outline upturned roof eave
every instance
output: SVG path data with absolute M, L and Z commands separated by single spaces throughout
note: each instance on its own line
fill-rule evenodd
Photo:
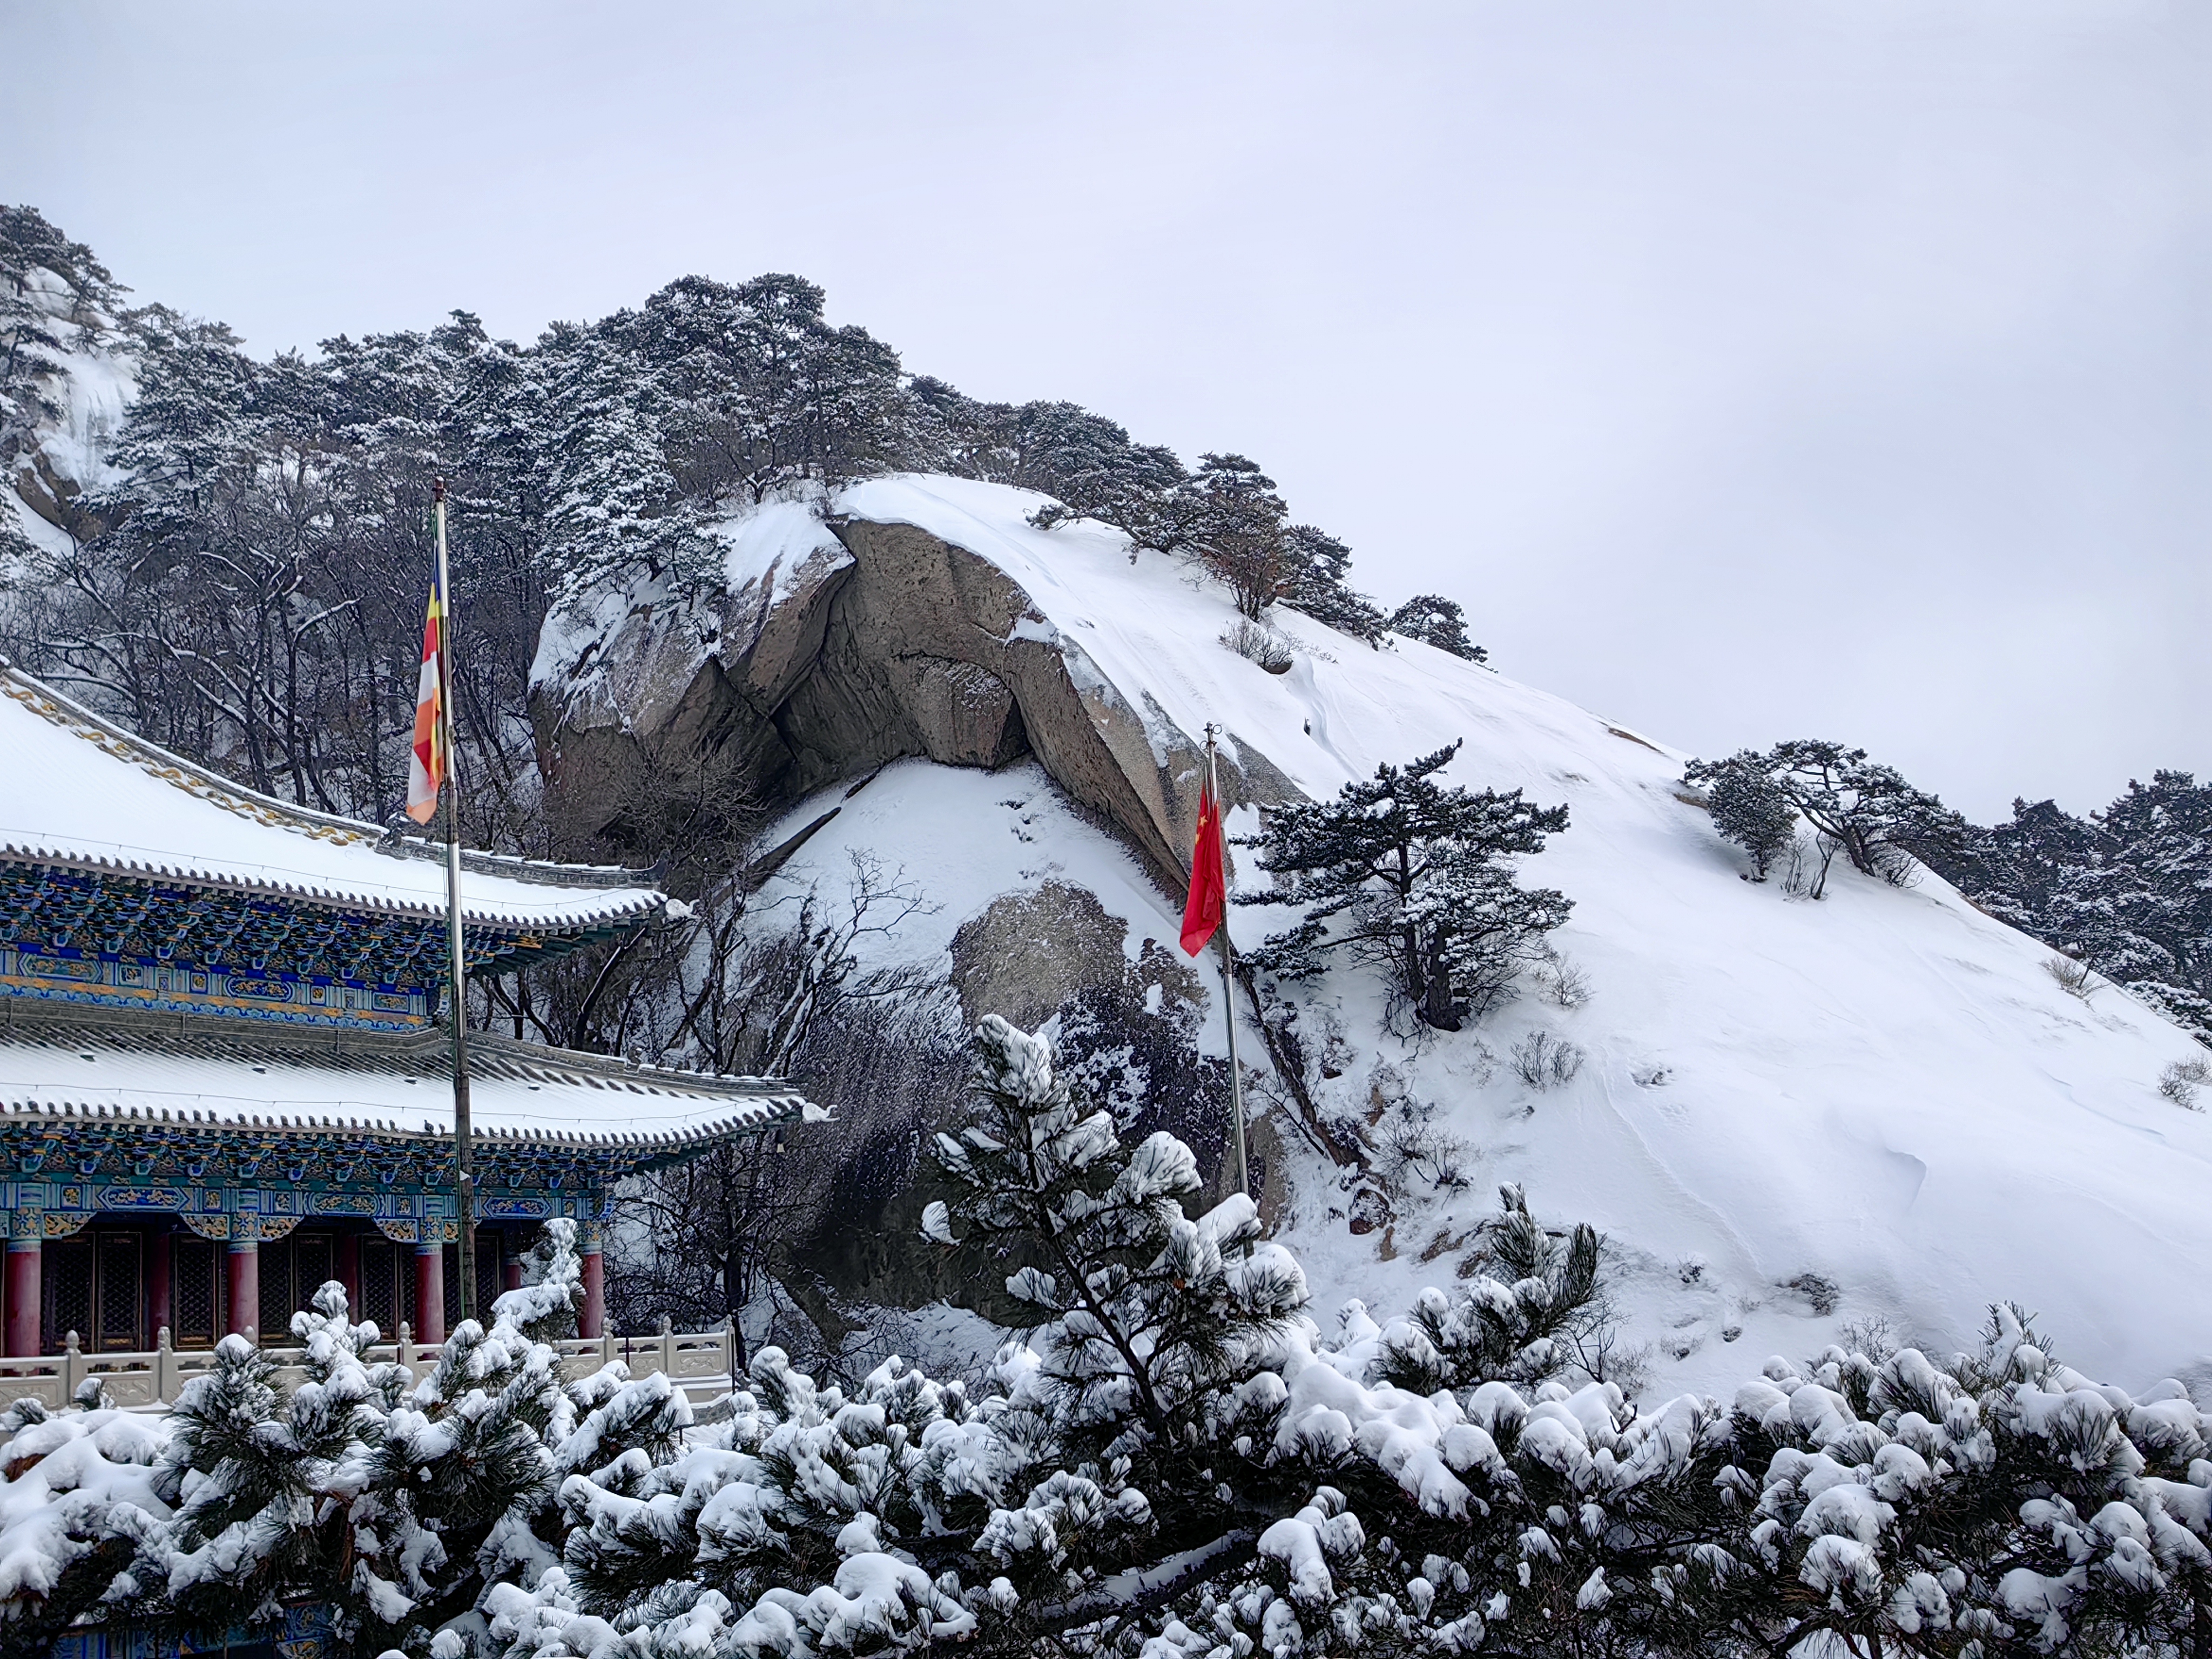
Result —
M 116 875 L 144 881 L 166 881 L 203 890 L 281 899 L 318 909 L 442 920 L 444 906 L 349 890 L 250 878 L 236 872 L 182 861 L 160 864 L 100 855 L 85 850 L 0 839 L 0 863 L 27 863 L 91 874 Z M 557 912 L 532 915 L 464 903 L 464 926 L 507 933 L 588 933 L 619 931 L 661 920 L 671 901 L 666 894 L 641 888 L 637 897 L 599 911 Z
M 718 1120 L 653 1129 L 605 1133 L 511 1126 L 478 1127 L 471 1141 L 488 1146 L 524 1143 L 628 1152 L 629 1163 L 678 1161 L 713 1144 L 820 1114 L 787 1079 L 702 1073 L 532 1043 L 485 1030 L 469 1035 L 471 1077 L 488 1085 L 517 1081 L 535 1086 L 687 1102 Z M 284 1073 L 360 1067 L 434 1080 L 449 1076 L 450 1033 L 441 1024 L 410 1031 L 361 1030 L 333 1026 L 266 1025 L 219 1017 L 76 1006 L 63 1009 L 0 996 L 0 1048 L 15 1045 L 66 1050 L 85 1042 L 140 1054 L 182 1054 L 245 1069 L 264 1065 L 265 1086 L 276 1089 Z M 215 1133 L 451 1139 L 452 1130 L 429 1122 L 413 1128 L 388 1115 L 362 1120 L 331 1112 L 242 1114 L 204 1116 L 122 1101 L 137 1088 L 88 1079 L 82 1084 L 0 1086 L 0 1127 L 41 1121 L 152 1124 Z
M 430 1123 L 413 1128 L 385 1120 L 340 1121 L 308 1115 L 297 1118 L 200 1119 L 94 1101 L 30 1101 L 0 1097 L 0 1141 L 81 1127 L 114 1130 L 158 1129 L 169 1137 L 181 1132 L 216 1139 L 244 1135 L 267 1139 L 452 1146 L 453 1131 Z M 547 1130 L 496 1129 L 471 1132 L 471 1146 L 494 1155 L 503 1146 L 536 1146 L 603 1157 L 634 1170 L 673 1164 L 724 1143 L 803 1121 L 804 1101 L 761 1097 L 751 1102 L 754 1110 L 723 1121 L 664 1132 L 600 1134 Z
M 268 830 L 289 832 L 404 860 L 442 860 L 445 849 L 420 837 L 264 795 L 150 741 L 28 674 L 0 654 L 0 688 L 42 718 L 95 737 L 109 758 L 141 766 L 164 781 Z M 580 902 L 561 909 L 528 915 L 463 896 L 465 921 L 501 929 L 565 931 L 607 923 L 623 925 L 657 919 L 670 902 L 655 886 L 659 872 L 614 866 L 570 866 L 465 848 L 464 871 L 574 894 Z M 131 857 L 118 842 L 113 852 L 80 840 L 52 841 L 37 836 L 0 842 L 0 858 L 269 896 L 329 908 L 429 916 L 441 913 L 442 905 L 392 894 L 308 882 L 289 882 L 245 869 L 242 861 L 221 867 L 202 857 L 165 857 L 153 848 L 149 858 Z M 615 905 L 596 908 L 581 896 L 628 890 L 637 895 Z

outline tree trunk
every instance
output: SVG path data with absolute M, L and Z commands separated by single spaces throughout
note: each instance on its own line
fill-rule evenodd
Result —
M 1450 972 L 1443 957 L 1443 939 L 1441 934 L 1432 943 L 1426 967 L 1425 983 L 1421 1007 L 1422 1018 L 1431 1028 L 1449 1031 L 1458 1031 L 1461 1024 L 1455 1010 Z

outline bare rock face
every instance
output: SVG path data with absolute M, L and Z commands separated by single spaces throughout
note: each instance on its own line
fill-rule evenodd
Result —
M 1130 702 L 995 564 L 915 526 L 852 519 L 809 523 L 799 507 L 781 507 L 773 556 L 741 560 L 745 577 L 703 618 L 697 608 L 643 601 L 597 619 L 597 636 L 537 684 L 532 702 L 553 795 L 566 803 L 614 798 L 598 785 L 637 764 L 666 766 L 705 751 L 736 756 L 761 799 L 785 801 L 904 757 L 925 756 L 941 763 L 994 768 L 1033 753 L 1064 793 L 1092 811 L 1140 856 L 1167 890 L 1179 890 L 1194 825 L 1204 755 L 1198 738 Z M 1296 797 L 1296 788 L 1250 744 L 1239 745 L 1231 770 L 1237 799 L 1263 802 Z M 562 623 L 578 638 L 593 630 L 587 618 Z
M 1028 752 L 1028 743 L 1017 699 L 1005 682 L 985 667 L 947 658 L 917 654 L 893 659 L 885 667 L 896 696 L 918 731 L 926 752 L 939 763 L 995 769 Z
M 109 528 L 108 521 L 92 511 L 87 504 L 82 485 L 59 471 L 43 449 L 32 449 L 17 457 L 12 481 L 15 494 L 31 510 L 50 524 L 80 540 L 88 540 Z
M 1033 1030 L 1071 997 L 1081 991 L 1117 982 L 1127 969 L 1122 946 L 1127 930 L 1086 888 L 1050 880 L 1033 890 L 1006 893 L 960 927 L 951 943 L 952 982 L 969 1026 L 996 1012 L 1024 1030 Z

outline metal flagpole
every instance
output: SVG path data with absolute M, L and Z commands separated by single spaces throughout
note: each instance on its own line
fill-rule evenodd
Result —
M 1215 833 L 1223 843 L 1224 860 L 1223 917 L 1218 933 L 1221 948 L 1224 1006 L 1227 1021 L 1228 1054 L 1231 1073 L 1233 1143 L 1237 1190 L 1249 1194 L 1245 1121 L 1242 1107 L 1241 1076 L 1237 1051 L 1234 956 L 1227 921 L 1228 908 L 1225 879 L 1225 821 L 1218 779 L 1213 726 L 1209 722 L 1206 732 L 1209 787 L 1215 809 Z
M 455 1187 L 459 1225 L 459 1320 L 476 1317 L 475 1247 L 471 1110 L 465 1035 L 465 957 L 460 896 L 460 855 L 457 749 L 453 741 L 452 662 L 453 599 L 449 577 L 445 483 L 441 478 L 434 485 L 441 610 L 438 645 L 441 720 L 442 724 L 446 763 L 449 963 L 449 1014 L 452 1045 Z

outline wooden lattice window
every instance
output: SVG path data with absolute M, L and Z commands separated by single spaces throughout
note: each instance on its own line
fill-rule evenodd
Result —
M 375 1323 L 387 1340 L 396 1338 L 400 1315 L 395 1267 L 395 1249 L 390 1242 L 380 1237 L 364 1237 L 360 1245 L 361 1309 L 358 1317 Z
M 293 1288 L 293 1255 L 289 1240 L 263 1242 L 258 1247 L 258 1301 L 256 1322 L 264 1344 L 278 1346 L 289 1339 L 289 1317 L 297 1304 Z
M 60 1352 L 72 1331 L 83 1341 L 92 1338 L 95 1289 L 93 1250 L 88 1239 L 46 1241 L 40 1267 L 44 1307 L 44 1352 Z
M 137 1231 L 117 1230 L 98 1233 L 94 1240 L 97 1269 L 95 1296 L 98 1348 L 106 1351 L 130 1351 L 142 1348 L 141 1317 L 143 1313 L 141 1261 L 142 1238 Z
M 491 1305 L 501 1291 L 500 1270 L 500 1237 L 496 1232 L 479 1229 L 475 1261 L 475 1318 L 488 1328 L 491 1322 Z M 461 1285 L 458 1243 L 443 1247 L 442 1277 L 448 1325 L 459 1322 Z
M 172 1243 L 173 1293 L 172 1297 L 173 1343 L 176 1347 L 203 1349 L 212 1347 L 219 1333 L 221 1302 L 217 1248 L 207 1240 L 180 1235 Z
M 334 1237 L 328 1234 L 295 1235 L 294 1242 L 294 1273 L 299 1308 L 306 1309 L 324 1284 L 336 1278 Z
M 477 1308 L 478 1319 L 488 1328 L 491 1322 L 493 1304 L 503 1290 L 501 1266 L 501 1236 L 496 1231 L 485 1230 L 477 1233 L 476 1260 Z

